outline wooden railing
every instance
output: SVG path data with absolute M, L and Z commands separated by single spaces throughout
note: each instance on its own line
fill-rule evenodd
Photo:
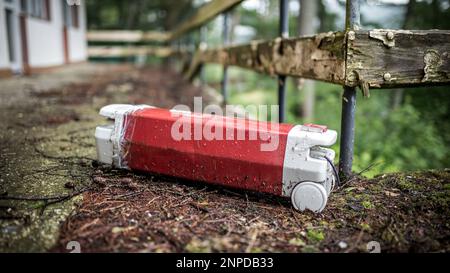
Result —
M 217 16 L 223 13 L 244 1 L 245 0 L 215 0 L 205 4 L 198 9 L 196 11 L 190 18 L 179 25 L 174 30 L 167 32 L 159 32 L 151 31 L 147 32 L 135 31 L 124 31 L 120 30 L 114 31 L 90 31 L 87 36 L 89 41 L 106 41 L 129 42 L 150 41 L 167 42 L 172 41 L 204 25 Z

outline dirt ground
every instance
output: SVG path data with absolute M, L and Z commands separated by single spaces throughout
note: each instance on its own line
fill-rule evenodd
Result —
M 94 128 L 105 121 L 97 114 L 101 106 L 111 103 L 142 103 L 163 107 L 171 107 L 180 103 L 192 105 L 194 96 L 202 95 L 207 102 L 216 102 L 221 99 L 185 82 L 172 70 L 151 68 L 137 69 L 130 66 L 84 64 L 69 67 L 44 75 L 0 81 L 0 239 L 0 252 L 67 252 L 66 245 L 72 241 L 80 242 L 81 252 L 236 252 L 366 252 L 369 242 L 378 242 L 382 252 L 446 252 L 450 250 L 450 227 L 449 216 L 450 170 L 434 170 L 413 173 L 383 175 L 370 180 L 356 176 L 331 195 L 327 208 L 323 214 L 299 213 L 292 209 L 289 200 L 272 196 L 215 187 L 192 181 L 181 181 L 173 178 L 111 169 L 95 162 Z

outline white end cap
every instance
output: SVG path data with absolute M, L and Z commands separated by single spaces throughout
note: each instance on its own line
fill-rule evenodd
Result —
M 110 119 L 115 119 L 117 115 L 122 115 L 130 111 L 146 108 L 154 108 L 154 107 L 146 105 L 140 105 L 120 104 L 110 104 L 112 105 L 108 105 L 101 108 L 99 113 L 100 115 Z
M 307 138 L 310 146 L 312 147 L 315 146 L 324 146 L 328 147 L 331 146 L 336 143 L 337 139 L 337 132 L 333 130 L 317 131 L 311 130 L 311 128 L 315 129 L 315 127 L 309 127 L 304 125 L 300 127 L 300 129 L 301 133 L 299 134 L 303 137 Z
M 121 156 L 122 155 L 120 143 L 124 130 L 123 126 L 124 126 L 123 122 L 126 115 L 138 110 L 146 108 L 154 108 L 154 107 L 146 105 L 114 104 L 113 104 L 102 107 L 99 113 L 102 116 L 114 120 L 114 124 L 106 126 L 98 126 L 95 133 L 98 161 L 107 164 L 111 164 L 117 167 L 126 168 L 125 164 L 123 164 Z
M 317 183 L 311 182 L 304 182 L 297 185 L 293 190 L 291 196 L 291 200 L 294 208 L 298 210 L 303 211 L 307 209 L 317 213 L 321 212 L 326 206 L 328 197 L 325 188 L 321 185 Z
M 113 147 L 112 136 L 114 132 L 114 125 L 109 125 L 105 126 L 97 126 L 96 128 L 95 135 L 97 151 L 97 157 L 99 162 L 106 164 L 112 164 L 113 162 Z

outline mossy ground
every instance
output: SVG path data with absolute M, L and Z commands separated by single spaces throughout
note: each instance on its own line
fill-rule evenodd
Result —
M 292 210 L 289 200 L 267 195 L 230 190 L 187 181 L 180 181 L 170 178 L 113 170 L 99 165 L 93 174 L 97 188 L 85 194 L 83 203 L 64 225 L 59 244 L 54 251 L 62 251 L 69 240 L 75 240 L 80 242 L 85 251 L 180 252 L 329 252 L 367 252 L 368 243 L 372 241 L 380 242 L 382 252 L 448 252 L 450 247 L 449 206 L 449 192 L 450 170 L 417 172 L 406 174 L 390 174 L 371 179 L 356 177 L 332 194 L 326 210 L 320 215 L 307 212 L 302 213 Z
M 1 85 L 0 132 L 0 195 L 5 196 L 51 196 L 69 194 L 82 189 L 89 189 L 83 194 L 48 206 L 42 201 L 0 201 L 0 251 L 5 252 L 33 252 L 48 251 L 65 252 L 68 241 L 79 241 L 83 252 L 145 251 L 158 252 L 184 251 L 189 252 L 234 251 L 259 252 L 366 252 L 368 241 L 378 241 L 383 252 L 448 252 L 450 247 L 449 206 L 450 170 L 425 171 L 403 174 L 389 174 L 370 179 L 355 177 L 344 186 L 332 193 L 327 207 L 323 214 L 300 213 L 293 210 L 288 199 L 215 187 L 199 183 L 152 175 L 115 170 L 95 164 L 94 127 L 104 122 L 97 114 L 100 107 L 110 103 L 146 103 L 168 108 L 180 103 L 191 105 L 193 96 L 202 94 L 200 89 L 183 82 L 178 75 L 170 71 L 153 69 L 138 69 L 122 66 L 96 66 L 89 65 L 28 79 L 10 80 Z

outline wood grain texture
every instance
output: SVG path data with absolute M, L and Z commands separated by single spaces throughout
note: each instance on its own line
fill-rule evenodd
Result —
M 228 66 L 236 66 L 271 75 L 282 75 L 306 78 L 350 86 L 360 86 L 366 91 L 370 88 L 393 88 L 450 84 L 450 31 L 438 30 L 416 31 L 375 29 L 345 33 L 333 32 L 318 34 L 314 36 L 284 39 L 279 38 L 269 41 L 254 41 L 248 44 L 214 49 L 199 49 L 194 55 L 185 72 L 185 77 L 191 79 L 196 76 L 202 64 L 207 63 L 216 63 Z M 89 47 L 89 56 L 126 56 L 148 54 L 164 57 L 172 56 L 177 53 L 169 48 L 147 47 L 128 47 L 124 48 L 112 47 L 93 48 Z M 136 41 L 160 39 L 168 39 L 175 36 L 150 33 L 121 31 L 123 32 L 99 32 L 89 34 L 89 39 L 99 41 Z M 205 18 L 226 7 L 234 5 L 241 1 L 233 0 L 220 2 L 212 1 L 198 10 L 207 9 L 204 15 L 180 27 L 177 31 L 198 27 L 198 22 L 204 22 Z
M 278 38 L 271 41 L 255 41 L 249 44 L 215 49 L 203 50 L 198 51 L 194 56 L 192 63 L 185 76 L 190 79 L 194 77 L 198 71 L 199 66 L 204 63 L 216 63 L 229 66 L 238 66 L 244 68 L 271 75 L 281 75 L 292 76 L 324 81 L 339 84 L 344 84 L 345 80 L 345 43 L 344 34 L 340 32 L 330 32 L 309 37 L 305 37 L 284 39 Z
M 450 31 L 436 30 L 418 31 L 396 30 L 373 30 L 369 31 L 355 31 L 354 39 L 348 38 L 346 74 L 347 75 L 345 84 L 351 86 L 362 85 L 366 85 L 371 88 L 406 87 L 437 85 L 450 84 Z

